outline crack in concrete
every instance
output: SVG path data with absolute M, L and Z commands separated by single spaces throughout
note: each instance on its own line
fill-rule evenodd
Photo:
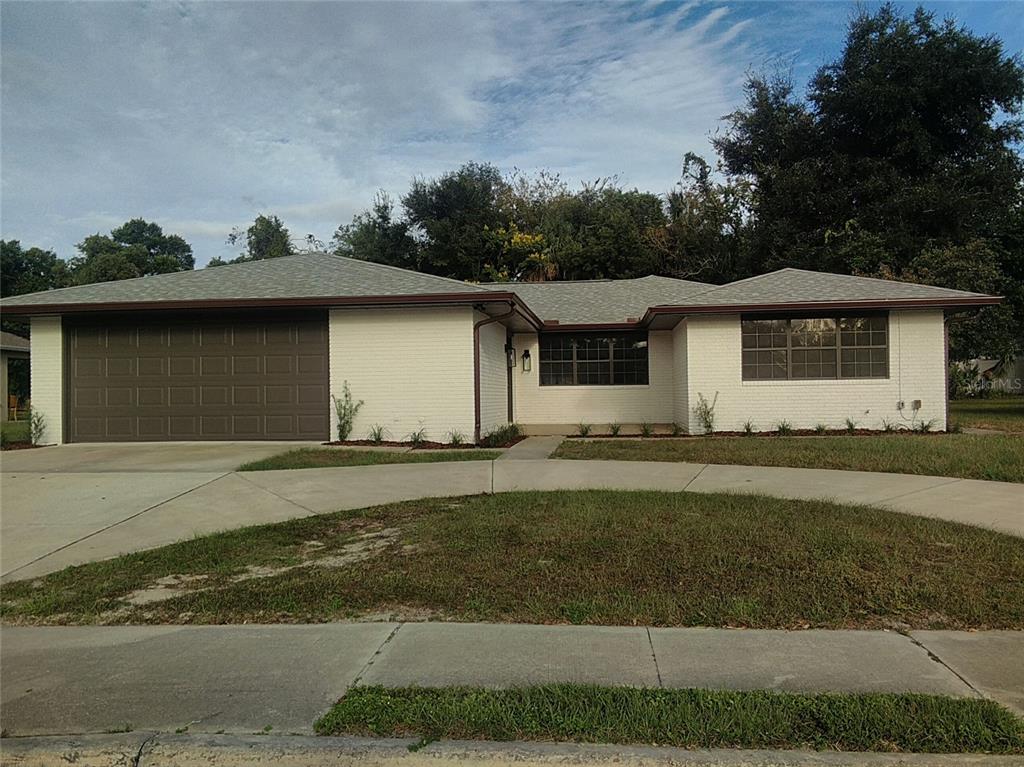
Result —
M 697 473 L 691 478 L 680 492 L 684 492 L 688 491 L 689 487 L 700 477 L 703 472 L 710 464 L 704 464 Z
M 12 570 L 0 574 L 0 578 L 6 578 L 46 558 L 77 544 L 141 516 L 146 513 L 224 478 L 233 472 L 226 472 L 220 475 L 144 509 L 63 545 L 36 558 Z
M 656 653 L 653 645 L 653 641 L 650 630 L 650 627 L 645 627 L 646 632 L 656 673 L 658 685 L 659 688 L 663 688 L 664 686 Z
M 261 486 L 244 476 L 245 472 L 229 472 L 249 484 L 285 502 L 307 511 L 312 515 L 316 515 L 320 513 L 306 506 L 281 495 L 265 487 Z
M 907 633 L 902 633 L 911 643 L 925 651 L 930 659 L 944 668 L 952 674 L 962 682 L 973 692 L 979 697 L 985 699 L 990 698 L 983 691 L 979 689 L 964 676 L 954 669 L 934 652 L 919 640 Z
M 362 678 L 372 666 L 376 660 L 382 653 L 384 649 L 393 639 L 399 631 L 405 624 L 400 621 L 396 626 L 382 642 L 377 648 L 366 663 L 355 676 L 350 686 L 351 687 L 358 685 Z
M 922 488 L 904 493 L 899 494 L 891 497 L 869 501 L 867 503 L 875 504 L 876 503 L 887 503 L 891 501 L 903 498 L 920 493 L 926 492 L 958 483 L 963 482 L 963 478 L 950 478 L 948 481 L 942 482 L 926 488 Z

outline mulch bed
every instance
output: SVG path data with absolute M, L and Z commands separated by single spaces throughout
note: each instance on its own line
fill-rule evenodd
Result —
M 342 447 L 349 446 L 372 447 L 403 447 L 415 450 L 462 450 L 485 449 L 497 449 L 509 447 L 527 438 L 521 435 L 499 445 L 482 446 L 471 443 L 457 444 L 459 445 L 430 441 L 426 441 L 415 444 L 408 441 L 384 441 L 376 442 L 369 440 L 359 440 L 333 441 L 322 443 L 326 446 L 335 446 Z
M 0 447 L 1 451 L 16 450 L 33 449 L 40 446 L 35 445 L 30 442 L 13 442 L 11 443 L 6 443 Z
M 890 431 L 863 429 L 848 430 L 844 428 L 819 431 L 812 429 L 794 429 L 786 434 L 780 434 L 777 430 L 767 431 L 757 431 L 750 433 L 742 431 L 716 431 L 709 435 L 705 434 L 694 435 L 686 434 L 675 435 L 664 433 L 657 433 L 646 436 L 634 433 L 614 435 L 608 434 L 590 434 L 584 437 L 578 434 L 568 435 L 566 439 L 706 439 L 710 437 L 804 437 L 831 436 L 894 436 L 911 434 L 921 436 L 946 436 L 948 432 L 938 431 L 920 432 L 909 429 L 899 429 Z

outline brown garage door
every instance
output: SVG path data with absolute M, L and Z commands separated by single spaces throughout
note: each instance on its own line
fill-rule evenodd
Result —
M 66 322 L 68 439 L 73 442 L 106 441 L 327 439 L 329 431 L 327 316 L 322 312 L 288 317 L 213 317 L 155 321 L 118 320 Z

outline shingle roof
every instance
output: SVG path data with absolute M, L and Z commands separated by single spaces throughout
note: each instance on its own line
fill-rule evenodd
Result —
M 850 302 L 899 302 L 958 305 L 996 303 L 997 299 L 981 294 L 902 282 L 816 272 L 789 268 L 720 286 L 659 276 L 620 280 L 472 284 L 375 263 L 326 254 L 315 253 L 118 281 L 71 287 L 2 299 L 0 308 L 22 308 L 25 313 L 45 311 L 47 307 L 66 311 L 113 306 L 124 309 L 174 307 L 175 303 L 221 305 L 266 305 L 289 302 L 315 304 L 320 299 L 336 299 L 339 304 L 351 299 L 403 296 L 418 302 L 450 301 L 483 302 L 498 292 L 513 293 L 541 320 L 565 325 L 626 323 L 644 317 L 653 306 L 662 314 L 714 311 L 715 307 L 765 308 Z
M 675 305 L 686 303 L 692 295 L 716 286 L 708 284 L 659 276 L 648 276 L 643 278 L 614 280 L 562 281 L 534 283 L 486 283 L 483 287 L 493 290 L 514 292 L 544 321 L 556 321 L 563 324 L 623 323 L 643 316 L 649 307 L 657 305 Z
M 482 288 L 468 283 L 379 264 L 326 254 L 314 253 L 123 280 L 70 287 L 2 299 L 2 307 L 56 304 L 93 304 L 132 302 L 189 301 L 240 299 L 271 299 L 445 294 L 487 292 Z
M 985 298 L 984 294 L 961 291 L 913 283 L 811 271 L 791 268 L 784 269 L 715 287 L 689 298 L 684 304 L 690 306 L 812 303 L 858 301 L 896 301 L 903 300 Z
M 30 340 L 6 331 L 0 331 L 0 348 L 5 350 L 22 351 L 29 351 L 30 347 Z

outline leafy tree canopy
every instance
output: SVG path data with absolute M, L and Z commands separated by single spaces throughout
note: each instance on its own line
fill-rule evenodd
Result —
M 237 227 L 227 236 L 227 242 L 232 245 L 243 246 L 239 257 L 225 261 L 219 258 L 212 259 L 207 266 L 218 266 L 230 263 L 241 263 L 285 256 L 295 255 L 296 250 L 291 241 L 291 234 L 278 216 L 260 214 L 244 232 Z M 316 240 L 310 236 L 307 236 L 307 242 Z
M 73 284 L 86 284 L 194 269 L 194 258 L 191 246 L 179 235 L 165 235 L 158 224 L 139 219 L 132 219 L 114 230 L 108 235 L 96 234 L 88 236 L 77 246 L 80 255 L 70 261 Z

